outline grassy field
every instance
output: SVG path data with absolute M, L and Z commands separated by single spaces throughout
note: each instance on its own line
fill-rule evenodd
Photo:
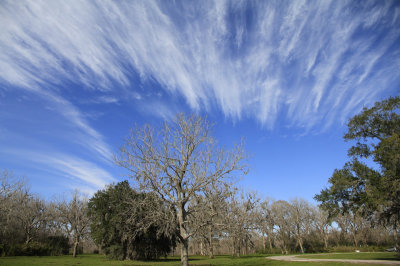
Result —
M 180 257 L 170 257 L 156 261 L 147 262 L 143 261 L 122 261 L 110 260 L 101 255 L 81 255 L 76 258 L 72 258 L 72 256 L 40 257 L 0 257 L 0 265 L 73 265 L 124 265 L 166 265 L 164 266 L 180 265 Z M 336 263 L 328 262 L 324 263 L 317 262 L 313 263 L 307 262 L 288 262 L 272 261 L 264 258 L 271 255 L 258 255 L 244 256 L 240 258 L 233 258 L 227 255 L 225 256 L 218 256 L 212 260 L 202 256 L 190 256 L 190 264 L 193 265 L 249 265 L 329 265 L 345 265 L 345 263 Z M 395 258 L 395 254 L 391 253 L 354 253 L 349 254 L 307 255 L 302 255 L 302 256 L 312 258 L 320 258 L 323 256 L 325 258 L 376 259 L 390 260 Z
M 395 252 L 365 252 L 357 253 L 353 252 L 355 253 L 344 253 L 322 254 L 307 254 L 300 256 L 303 257 L 307 258 L 328 259 L 352 259 L 373 260 L 400 260 L 400 259 Z

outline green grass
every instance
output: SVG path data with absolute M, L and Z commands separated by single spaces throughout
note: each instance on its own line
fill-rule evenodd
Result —
M 143 261 L 124 261 L 110 260 L 101 255 L 80 255 L 76 258 L 72 258 L 72 256 L 34 257 L 28 257 L 24 256 L 18 257 L 0 257 L 0 265 L 20 266 L 23 265 L 44 266 L 49 265 L 74 265 L 78 266 L 85 265 L 119 265 L 123 266 L 134 265 L 163 265 L 167 266 L 180 265 L 180 258 L 176 256 L 149 262 Z M 307 262 L 283 262 L 264 259 L 269 255 L 255 255 L 243 256 L 239 258 L 234 258 L 228 255 L 221 256 L 217 256 L 213 259 L 208 259 L 208 257 L 200 256 L 189 256 L 190 265 L 196 265 L 200 266 L 211 265 L 271 265 L 327 265 L 331 266 L 338 265 L 342 266 L 346 263 L 324 262 L 317 262 L 313 263 Z M 376 256 L 382 259 L 383 255 Z M 385 253 L 383 254 L 394 255 L 391 253 Z M 387 259 L 391 259 L 388 255 Z
M 313 255 L 309 254 L 301 255 L 301 257 L 307 258 L 328 259 L 350 259 L 371 260 L 400 260 L 400 259 L 395 252 L 363 252 L 357 253 L 353 252 L 351 253 L 338 253 L 328 254 L 330 253 L 324 254 L 317 254 Z

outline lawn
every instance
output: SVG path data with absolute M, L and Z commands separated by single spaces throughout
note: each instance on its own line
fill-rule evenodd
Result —
M 0 257 L 0 265 L 45 265 L 93 265 L 121 265 L 125 266 L 132 265 L 166 265 L 164 266 L 180 265 L 180 258 L 176 256 L 149 262 L 141 261 L 122 261 L 110 260 L 101 255 L 81 255 L 76 258 L 72 258 L 72 256 L 37 257 Z M 329 265 L 345 265 L 344 263 L 324 262 L 323 263 L 317 262 L 313 263 L 307 262 L 288 262 L 272 261 L 264 258 L 271 255 L 256 255 L 244 256 L 240 258 L 233 258 L 228 255 L 223 256 L 218 256 L 214 259 L 208 259 L 208 257 L 200 256 L 190 256 L 190 264 L 193 265 L 259 265 Z M 370 254 L 370 259 L 391 259 L 390 255 L 394 255 L 391 253 L 383 253 L 374 256 Z M 333 258 L 330 256 L 342 255 L 340 254 L 330 254 L 328 258 Z M 366 255 L 365 257 L 355 257 L 353 258 L 368 259 Z M 321 255 L 313 256 L 321 258 Z

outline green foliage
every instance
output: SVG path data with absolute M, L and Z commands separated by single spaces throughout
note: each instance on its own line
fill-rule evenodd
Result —
M 130 187 L 128 181 L 123 181 L 114 186 L 109 186 L 106 190 L 98 191 L 90 200 L 88 205 L 89 215 L 92 219 L 91 228 L 91 233 L 94 240 L 110 258 L 119 259 L 155 259 L 168 254 L 175 245 L 176 239 L 174 234 L 166 234 L 163 230 L 163 224 L 159 221 L 155 221 L 149 222 L 149 216 L 154 208 L 162 208 L 160 201 L 153 195 L 141 193 L 137 193 Z M 142 222 L 147 220 L 147 223 Z
M 50 248 L 51 246 L 50 255 L 67 255 L 69 252 L 70 245 L 69 244 L 69 240 L 67 237 L 63 236 L 50 236 L 46 238 L 46 243 Z
M 340 213 L 351 212 L 360 214 L 366 217 L 379 217 L 381 221 L 384 221 L 395 226 L 400 217 L 400 117 L 399 113 L 400 103 L 400 97 L 393 97 L 377 103 L 371 108 L 364 108 L 362 112 L 351 119 L 348 124 L 348 131 L 344 137 L 346 141 L 355 140 L 356 144 L 349 149 L 348 153 L 352 160 L 344 165 L 344 169 L 336 169 L 329 181 L 330 187 L 322 190 L 320 194 L 315 196 L 316 200 L 321 202 L 321 207 L 329 212 L 332 217 Z M 379 166 L 376 170 L 360 161 L 364 159 L 372 160 Z
M 315 199 L 320 202 L 323 209 L 328 211 L 329 215 L 333 217 L 340 213 L 354 212 L 362 212 L 365 214 L 373 212 L 378 207 L 376 198 L 370 196 L 379 192 L 380 188 L 380 181 L 381 177 L 380 173 L 372 169 L 356 159 L 351 162 L 346 163 L 343 169 L 336 169 L 329 181 L 332 187 L 322 190 L 320 194 L 315 196 Z
M 50 256 L 66 255 L 69 251 L 69 247 L 68 238 L 61 236 L 49 236 L 44 240 L 40 242 L 36 241 L 31 242 L 26 244 L 27 243 L 21 244 L 16 243 L 8 244 L 4 244 L 0 245 L 0 255 L 3 256 Z

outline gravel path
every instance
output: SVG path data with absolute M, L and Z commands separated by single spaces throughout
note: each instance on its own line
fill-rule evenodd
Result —
M 292 255 L 288 256 L 275 256 L 267 257 L 267 259 L 283 261 L 304 262 L 339 262 L 352 263 L 365 264 L 369 264 L 394 265 L 400 265 L 400 261 L 379 260 L 367 260 L 347 259 L 319 259 L 303 258 L 299 257 L 296 255 Z

